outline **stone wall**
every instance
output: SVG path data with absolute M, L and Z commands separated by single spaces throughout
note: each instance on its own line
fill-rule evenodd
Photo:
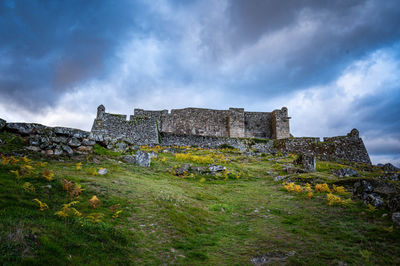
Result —
M 229 136 L 228 127 L 228 121 L 229 111 L 223 110 L 216 110 L 196 108 L 187 108 L 183 109 L 173 109 L 169 115 L 165 117 L 162 122 L 162 126 L 161 131 L 171 133 L 192 135 L 209 136 L 225 137 Z
M 354 129 L 345 136 L 329 137 L 325 137 L 322 143 L 319 138 L 292 138 L 277 140 L 275 140 L 275 147 L 279 150 L 284 152 L 301 153 L 314 153 L 320 160 L 335 161 L 345 160 L 353 162 L 371 164 L 371 162 L 368 153 L 362 140 L 359 136 L 358 129 Z
M 78 129 L 59 127 L 48 127 L 40 124 L 30 123 L 7 123 L 2 130 L 3 130 L 21 135 L 26 141 L 26 149 L 31 151 L 40 152 L 45 155 L 55 155 L 57 156 L 62 155 L 87 154 L 92 151 L 93 147 L 96 143 L 96 142 L 91 136 L 90 132 L 83 131 Z
M 93 124 L 91 132 L 97 140 L 108 137 L 124 141 L 129 143 L 139 145 L 150 145 L 159 143 L 158 137 L 157 122 L 156 117 L 144 116 L 130 116 L 130 121 L 126 120 L 126 115 L 123 115 L 106 113 L 103 105 L 98 106 L 97 116 Z
M 272 113 L 268 112 L 245 112 L 243 108 L 231 108 L 228 110 L 219 110 L 196 108 L 172 109 L 170 113 L 166 110 L 156 111 L 152 111 L 140 109 L 135 109 L 134 113 L 134 117 L 147 117 L 156 119 L 159 131 L 179 134 L 224 137 L 242 137 L 255 138 L 278 139 L 290 137 L 289 119 L 287 108 L 284 107 L 280 110 L 274 110 Z
M 245 123 L 245 134 L 244 136 L 248 138 L 263 138 L 272 139 L 272 122 L 271 113 L 265 112 L 245 112 L 244 116 L 245 120 L 244 125 Z

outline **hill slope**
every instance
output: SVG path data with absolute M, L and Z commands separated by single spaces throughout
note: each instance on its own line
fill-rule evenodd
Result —
M 0 247 L 2 264 L 94 264 L 172 264 L 211 265 L 232 264 L 241 265 L 271 263 L 306 264 L 400 264 L 400 230 L 394 226 L 387 211 L 368 206 L 351 198 L 351 193 L 333 192 L 342 201 L 327 200 L 328 192 L 317 192 L 314 185 L 327 183 L 330 190 L 343 184 L 349 192 L 355 179 L 370 178 L 380 175 L 383 170 L 354 164 L 350 166 L 329 162 L 317 162 L 317 172 L 287 174 L 284 169 L 293 162 L 295 156 L 272 155 L 248 156 L 231 149 L 209 150 L 184 147 L 164 148 L 142 148 L 157 153 L 149 168 L 123 162 L 120 154 L 97 147 L 94 153 L 86 157 L 65 158 L 60 159 L 42 158 L 35 154 L 23 154 L 18 149 L 18 140 L 16 136 L 0 147 L 2 158 L 0 168 Z M 331 174 L 331 169 L 352 168 L 360 172 L 361 176 L 339 180 Z M 213 175 L 206 168 L 211 164 L 218 164 L 227 168 Z M 280 176 L 295 182 L 301 186 L 283 185 Z M 98 175 L 99 168 L 107 168 L 107 175 Z M 307 181 L 311 184 L 307 190 Z

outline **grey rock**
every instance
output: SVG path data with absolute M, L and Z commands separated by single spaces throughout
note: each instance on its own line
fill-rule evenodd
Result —
M 372 194 L 365 194 L 364 197 L 365 195 L 364 203 L 366 204 L 370 204 L 376 207 L 380 207 L 384 206 L 384 202 L 383 201 L 379 195 L 375 193 L 370 193 Z
M 135 164 L 136 163 L 136 159 L 135 156 L 127 155 L 123 157 L 122 156 L 122 161 L 126 162 L 127 163 Z
M 285 179 L 287 177 L 285 176 L 276 176 L 275 178 L 274 176 L 274 181 L 277 181 L 275 182 L 280 181 L 281 181 Z
M 386 172 L 395 172 L 399 170 L 400 169 L 394 166 L 390 163 L 388 163 L 383 166 L 383 170 Z
M 88 139 L 84 138 L 86 139 L 83 139 L 82 144 L 86 146 L 93 146 L 97 143 L 96 142 L 95 140 Z
M 295 255 L 295 251 L 285 252 L 278 251 L 274 252 L 269 252 L 264 254 L 260 256 L 255 257 L 250 260 L 254 265 L 263 265 L 272 263 L 281 264 L 291 256 Z
M 135 155 L 136 163 L 137 164 L 144 167 L 150 167 L 150 165 L 151 159 L 149 154 L 143 151 L 139 150 Z
M 63 145 L 61 146 L 64 151 L 67 152 L 68 155 L 73 155 L 73 150 L 67 145 Z
M 396 226 L 400 226 L 400 212 L 396 212 L 392 214 L 392 220 L 393 222 Z
M 82 144 L 81 143 L 76 137 L 71 138 L 68 142 L 68 145 L 74 147 L 78 147 Z
M 30 136 L 28 140 L 29 141 L 29 145 L 34 146 L 39 146 L 40 144 L 40 137 L 36 135 L 32 135 L 34 136 Z
M 198 169 L 193 169 L 191 164 L 186 164 L 181 167 L 176 169 L 175 170 L 175 175 L 180 176 L 181 176 L 193 170 L 193 171 L 197 172 Z
M 209 166 L 208 167 L 209 171 L 212 173 L 216 173 L 221 172 L 226 170 L 226 167 L 219 165 L 211 165 Z
M 6 120 L 4 120 L 0 118 L 0 132 L 6 125 Z
M 90 133 L 82 130 L 70 128 L 60 127 L 54 127 L 53 129 L 56 134 L 60 135 L 64 135 L 70 137 L 74 137 L 80 139 L 88 137 Z
M 359 174 L 356 170 L 349 168 L 341 168 L 343 169 L 339 169 L 333 170 L 330 172 L 341 178 L 346 177 L 360 176 L 359 175 Z
M 298 158 L 295 162 L 295 164 L 301 165 L 304 170 L 308 172 L 314 172 L 316 169 L 316 159 L 315 155 L 310 153 L 311 154 L 302 153 L 304 154 L 300 154 Z
M 0 145 L 4 144 L 3 143 L 3 140 L 1 138 L 0 140 Z
M 109 171 L 105 168 L 101 168 L 103 169 L 99 169 L 98 172 L 99 175 L 106 175 L 108 172 Z
M 129 146 L 124 142 L 119 142 L 115 144 L 115 150 L 121 152 L 126 152 L 129 148 Z
M 56 148 L 54 151 L 54 155 L 59 156 L 63 154 L 63 150 L 59 148 Z
M 48 147 L 52 144 L 49 138 L 44 136 L 42 136 L 42 138 L 41 136 L 39 140 L 40 145 L 39 145 L 41 149 L 43 149 L 50 148 Z
M 48 127 L 38 124 L 26 123 L 9 123 L 5 125 L 7 129 L 13 132 L 16 132 L 22 135 L 28 135 L 33 133 L 39 130 L 41 130 Z
M 35 152 L 39 152 L 41 150 L 40 147 L 34 146 L 28 146 L 24 148 L 27 150 L 34 151 Z

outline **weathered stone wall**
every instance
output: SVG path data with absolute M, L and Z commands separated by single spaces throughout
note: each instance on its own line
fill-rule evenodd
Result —
M 157 111 L 151 111 L 140 109 L 135 109 L 135 117 L 146 117 L 155 118 L 158 123 L 158 127 L 161 132 L 167 132 L 179 134 L 224 137 L 238 137 L 278 139 L 290 137 L 289 120 L 287 109 L 285 107 L 280 110 L 276 110 L 272 112 L 245 112 L 243 108 L 231 108 L 228 110 L 217 110 L 197 108 L 173 109 L 169 114 L 167 110 Z
M 223 110 L 216 110 L 196 108 L 186 108 L 184 109 L 173 109 L 169 115 L 165 117 L 162 123 L 161 131 L 179 134 L 207 136 L 227 137 L 229 134 L 227 124 L 228 126 L 228 119 L 229 111 Z
M 267 112 L 246 112 L 244 113 L 245 123 L 244 121 L 245 127 L 245 134 L 244 136 L 248 138 L 263 138 L 272 139 L 272 126 L 271 113 Z
M 126 115 L 122 115 L 106 113 L 104 106 L 100 105 L 98 109 L 97 117 L 94 121 L 91 132 L 99 142 L 102 138 L 109 137 L 116 139 L 122 140 L 131 144 L 146 145 L 156 144 L 159 142 L 158 138 L 157 121 L 155 117 L 141 116 L 131 116 L 129 121 L 126 120 Z
M 168 116 L 168 110 L 153 111 L 149 110 L 137 109 L 135 107 L 134 112 L 134 116 L 132 116 L 131 115 L 130 120 L 133 120 L 135 116 L 136 117 L 148 117 L 156 119 L 159 132 L 162 128 L 162 123 L 165 117 Z
M 275 140 L 275 147 L 279 150 L 286 152 L 301 153 L 314 153 L 319 159 L 331 161 L 344 160 L 354 162 L 371 164 L 371 162 L 368 153 L 362 140 L 359 136 L 358 130 L 354 129 L 346 136 L 330 137 L 325 137 L 323 143 L 317 138 L 292 138 L 277 140 Z
M 228 122 L 228 137 L 238 138 L 239 137 L 244 137 L 245 135 L 245 113 L 243 108 L 231 108 L 229 109 Z

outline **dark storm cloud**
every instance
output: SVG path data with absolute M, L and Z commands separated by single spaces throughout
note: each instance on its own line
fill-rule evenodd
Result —
M 0 95 L 3 101 L 13 102 L 31 110 L 51 104 L 63 93 L 79 83 L 84 82 L 94 77 L 99 78 L 106 75 L 115 50 L 124 39 L 134 23 L 135 6 L 128 4 L 123 1 L 116 2 L 112 1 L 52 1 L 0 1 L 0 8 L 0 80 Z
M 226 41 L 228 47 L 211 42 L 205 37 L 212 50 L 216 50 L 225 57 L 236 54 L 264 38 L 280 33 L 281 42 L 272 51 L 266 49 L 256 56 L 258 64 L 252 72 L 258 77 L 236 81 L 232 86 L 238 90 L 246 86 L 254 95 L 267 94 L 277 94 L 325 83 L 337 77 L 344 67 L 352 61 L 386 45 L 390 45 L 400 39 L 400 6 L 397 0 L 380 1 L 376 0 L 356 1 L 321 1 L 291 0 L 283 1 L 261 0 L 243 1 L 231 0 L 228 10 L 230 24 Z M 307 27 L 311 28 L 310 32 L 294 37 L 290 36 L 301 30 L 295 27 Z M 280 57 L 271 55 L 283 52 Z M 205 36 L 213 34 L 205 31 Z

